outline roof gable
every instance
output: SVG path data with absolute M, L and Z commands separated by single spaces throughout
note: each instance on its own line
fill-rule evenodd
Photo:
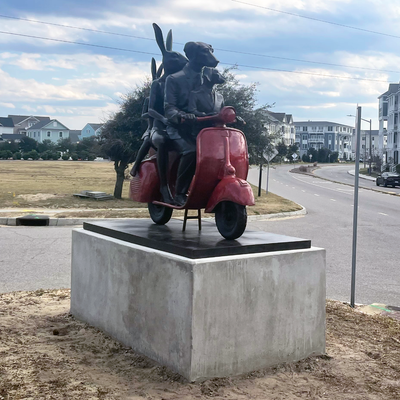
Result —
M 7 127 L 14 127 L 14 124 L 12 119 L 8 117 L 0 117 L 0 126 Z
M 28 131 L 40 129 L 46 129 L 44 128 L 53 129 L 60 129 L 59 125 L 60 125 L 64 128 L 60 128 L 63 129 L 69 130 L 68 128 L 57 120 L 55 119 L 48 121 L 41 121 L 29 128 Z M 55 121 L 57 124 L 56 128 L 55 126 L 54 128 L 53 124 Z

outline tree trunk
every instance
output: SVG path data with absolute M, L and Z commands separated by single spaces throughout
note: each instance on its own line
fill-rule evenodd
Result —
M 122 199 L 122 195 L 123 185 L 125 177 L 125 170 L 127 166 L 127 164 L 121 161 L 120 162 L 116 161 L 114 163 L 114 167 L 117 176 L 116 181 L 114 192 L 114 197 L 118 199 Z

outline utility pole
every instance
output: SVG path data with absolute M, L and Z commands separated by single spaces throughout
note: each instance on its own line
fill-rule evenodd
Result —
M 351 285 L 351 293 L 350 306 L 354 308 L 355 304 L 355 291 L 356 269 L 357 238 L 358 210 L 358 200 L 359 178 L 359 166 L 360 144 L 360 136 L 361 132 L 360 128 L 361 124 L 361 106 L 357 106 L 356 129 L 356 154 L 355 173 L 354 196 L 353 224 L 353 231 L 352 254 L 352 262 Z

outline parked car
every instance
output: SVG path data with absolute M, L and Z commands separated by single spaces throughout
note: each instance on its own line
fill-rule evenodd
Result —
M 382 185 L 386 187 L 389 186 L 395 187 L 396 186 L 400 186 L 400 175 L 396 173 L 388 172 L 384 172 L 376 178 L 376 185 L 378 186 Z

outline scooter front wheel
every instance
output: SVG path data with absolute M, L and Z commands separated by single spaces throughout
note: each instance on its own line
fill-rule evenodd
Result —
M 225 238 L 229 240 L 236 239 L 242 235 L 246 227 L 247 221 L 247 214 L 246 207 L 233 202 L 228 201 L 224 201 L 219 203 L 215 211 L 215 217 L 217 228 L 221 235 Z
M 171 218 L 174 209 L 160 205 L 157 205 L 152 203 L 148 203 L 148 208 L 151 219 L 157 224 L 162 225 L 166 224 Z

